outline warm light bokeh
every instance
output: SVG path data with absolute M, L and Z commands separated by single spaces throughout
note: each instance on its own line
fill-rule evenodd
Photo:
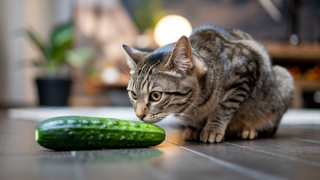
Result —
M 181 16 L 175 15 L 168 15 L 161 19 L 157 24 L 155 28 L 154 34 L 155 42 L 160 46 L 162 46 L 170 43 L 175 42 L 183 35 L 189 36 L 190 35 L 192 31 L 192 27 L 188 20 Z

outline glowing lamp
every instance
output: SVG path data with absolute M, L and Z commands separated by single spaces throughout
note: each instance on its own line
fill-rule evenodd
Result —
M 175 15 L 170 15 L 163 17 L 157 24 L 154 33 L 155 42 L 160 46 L 162 46 L 170 43 L 175 42 L 183 35 L 189 36 L 190 35 L 192 31 L 192 27 L 188 21 L 188 20 L 181 16 Z

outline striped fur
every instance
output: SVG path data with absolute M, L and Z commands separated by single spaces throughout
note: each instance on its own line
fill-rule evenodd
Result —
M 189 38 L 183 36 L 176 42 L 162 47 L 151 53 L 140 52 L 134 49 L 124 45 L 124 51 L 127 57 L 128 64 L 131 68 L 131 78 L 128 89 L 130 99 L 136 112 L 143 113 L 143 121 L 150 123 L 156 123 L 172 113 L 178 116 L 187 127 L 185 134 L 186 140 L 198 140 L 213 143 L 222 141 L 226 132 L 235 132 L 243 139 L 254 139 L 258 136 L 274 134 L 282 116 L 290 104 L 294 87 L 292 78 L 288 71 L 279 66 L 272 66 L 268 55 L 263 46 L 246 33 L 235 29 L 225 29 L 215 26 L 206 25 L 195 29 Z M 163 97 L 158 101 L 153 101 L 150 97 L 151 92 L 161 92 Z M 132 96 L 132 91 L 137 95 L 136 100 Z

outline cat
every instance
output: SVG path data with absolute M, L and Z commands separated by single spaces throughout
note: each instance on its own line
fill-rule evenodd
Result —
M 197 140 L 210 143 L 218 143 L 223 141 L 226 132 L 236 132 L 241 139 L 256 139 L 259 132 L 259 136 L 273 135 L 276 131 L 282 116 L 290 105 L 294 88 L 292 75 L 284 68 L 279 66 L 272 66 L 270 58 L 263 45 L 256 41 L 248 34 L 237 29 L 226 29 L 211 25 L 206 25 L 195 28 L 189 37 L 183 36 L 176 42 L 163 46 L 152 52 L 142 52 L 126 45 L 122 45 L 130 70 L 130 80 L 127 88 L 130 100 L 135 110 L 136 115 L 143 121 L 149 123 L 155 123 L 160 121 L 171 114 L 175 115 L 187 126 L 184 132 L 184 139 L 189 140 Z

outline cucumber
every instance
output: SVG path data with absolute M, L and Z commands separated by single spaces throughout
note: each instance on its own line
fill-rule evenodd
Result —
M 70 150 L 93 149 L 108 148 L 131 147 L 139 147 L 154 146 L 159 144 L 165 140 L 165 131 L 161 128 L 155 125 L 133 121 L 122 120 L 111 118 L 86 117 L 84 116 L 63 116 L 61 117 L 56 117 L 48 119 L 42 122 L 36 127 L 35 136 L 36 141 L 42 146 L 49 149 L 60 150 Z

